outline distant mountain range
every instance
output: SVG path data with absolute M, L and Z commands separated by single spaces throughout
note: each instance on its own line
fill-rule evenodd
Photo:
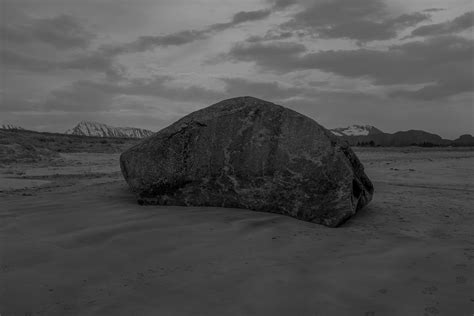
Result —
M 155 133 L 149 130 L 131 127 L 115 127 L 107 125 L 102 123 L 85 121 L 82 121 L 73 128 L 66 131 L 65 134 L 86 136 L 105 137 L 135 138 L 145 138 Z
M 465 135 L 462 135 L 458 138 L 452 141 L 454 145 L 459 146 L 474 146 L 474 138 L 472 135 L 468 134 L 463 134 Z
M 427 147 L 436 146 L 474 146 L 474 137 L 468 134 L 462 135 L 458 138 L 454 140 L 444 139 L 438 135 L 419 130 L 400 131 L 392 134 L 386 133 L 375 127 L 370 125 L 353 125 L 346 127 L 342 127 L 330 129 L 333 134 L 348 142 L 352 146 L 376 146 L 391 147 L 414 146 L 423 146 Z M 114 127 L 102 123 L 86 121 L 82 121 L 73 128 L 66 131 L 64 134 L 85 136 L 127 138 L 144 138 L 152 135 L 155 133 L 149 130 L 131 127 Z M 25 130 L 24 128 L 10 124 L 1 124 L 0 129 L 9 130 Z
M 378 134 L 384 133 L 382 131 L 373 126 L 369 125 L 350 125 L 352 126 L 338 128 L 330 129 L 331 132 L 337 136 L 364 136 Z
M 0 129 L 11 130 L 24 130 L 24 128 L 14 125 L 10 124 L 2 124 L 1 126 L 0 124 Z
M 474 137 L 471 135 L 463 135 L 454 140 L 444 139 L 438 135 L 419 130 L 400 131 L 392 134 L 383 132 L 375 127 L 368 125 L 353 125 L 348 127 L 329 129 L 333 134 L 345 140 L 352 146 L 382 146 L 389 147 L 412 146 L 412 145 L 429 147 L 434 146 L 474 146 Z

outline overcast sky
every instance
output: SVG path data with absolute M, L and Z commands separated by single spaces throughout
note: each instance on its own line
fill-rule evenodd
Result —
M 313 118 L 328 128 L 358 124 L 371 124 L 387 132 L 411 129 L 422 129 L 451 139 L 465 133 L 474 134 L 473 117 L 473 29 L 474 15 L 471 0 L 173 0 L 0 0 L 1 20 L 0 24 L 1 58 L 0 123 L 10 123 L 37 130 L 50 131 L 64 131 L 82 120 L 91 120 L 118 126 L 136 126 L 156 131 L 195 110 L 230 97 L 249 95 L 265 99 L 294 109 Z

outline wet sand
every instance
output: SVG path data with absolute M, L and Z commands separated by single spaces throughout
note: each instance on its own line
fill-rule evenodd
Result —
M 474 309 L 474 150 L 402 149 L 363 148 L 356 150 L 376 188 L 372 203 L 341 227 L 333 229 L 279 215 L 236 209 L 138 206 L 120 175 L 117 154 L 67 154 L 52 163 L 5 165 L 0 168 L 0 314 L 5 315 L 472 315 Z M 23 185 L 10 186 L 4 181 L 20 181 Z

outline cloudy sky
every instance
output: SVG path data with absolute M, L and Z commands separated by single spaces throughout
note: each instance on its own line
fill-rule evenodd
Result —
M 118 126 L 133 126 L 158 130 L 190 112 L 230 97 L 251 95 L 290 107 L 309 116 L 328 128 L 356 124 L 370 124 L 388 132 L 411 129 L 423 129 L 451 139 L 465 133 L 474 134 L 473 117 L 473 29 L 474 15 L 471 0 L 173 0 L 0 0 L 1 8 L 0 36 L 1 46 L 0 123 L 10 123 L 33 129 L 47 131 L 64 131 L 82 120 L 92 120 Z

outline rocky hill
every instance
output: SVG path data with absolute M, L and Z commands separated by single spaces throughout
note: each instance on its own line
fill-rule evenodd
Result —
M 85 121 L 81 121 L 81 122 L 71 129 L 66 131 L 65 134 L 86 136 L 107 137 L 132 138 L 144 138 L 152 135 L 154 133 L 149 130 L 131 127 L 115 127 L 107 125 L 102 123 Z
M 89 137 L 77 135 L 70 135 L 14 129 L 0 129 L 0 164 L 5 163 L 34 162 L 48 160 L 59 157 L 60 153 L 88 152 L 93 153 L 119 153 L 139 143 L 140 139 L 133 138 L 101 137 Z
M 416 130 L 400 131 L 392 134 L 383 132 L 375 127 L 368 125 L 363 126 L 359 125 L 353 125 L 348 127 L 331 129 L 332 133 L 342 138 L 352 146 L 391 146 L 395 147 L 410 146 L 422 146 L 426 147 L 439 146 L 474 146 L 473 136 L 469 135 L 463 135 L 454 141 L 442 138 L 439 135 L 420 130 Z
M 0 125 L 0 129 L 11 130 L 25 130 L 25 129 L 19 126 L 14 125 L 6 123 Z
M 468 134 L 463 134 L 465 135 L 462 135 L 458 138 L 454 140 L 453 141 L 453 145 L 456 146 L 474 146 L 474 138 L 472 135 Z
M 369 125 L 350 125 L 352 126 L 338 128 L 330 129 L 330 130 L 334 135 L 339 136 L 363 136 L 379 134 L 383 133 L 382 131 L 373 126 Z

